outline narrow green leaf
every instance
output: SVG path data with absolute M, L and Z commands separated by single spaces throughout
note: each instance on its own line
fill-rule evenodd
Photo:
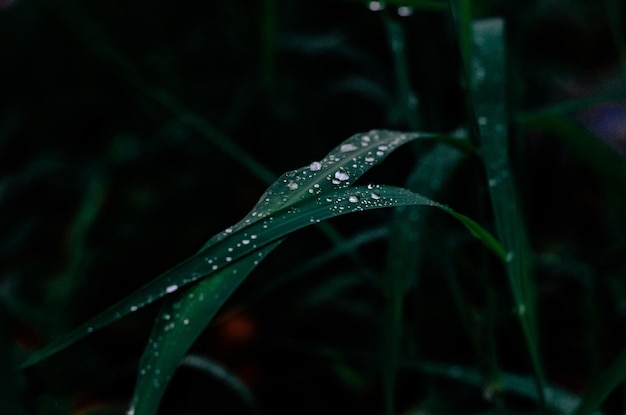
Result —
M 282 238 L 297 230 L 343 214 L 380 208 L 413 205 L 424 205 L 438 207 L 461 221 L 471 232 L 499 255 L 503 254 L 503 249 L 493 237 L 472 220 L 443 205 L 405 189 L 388 186 L 371 185 L 354 187 L 349 186 L 372 167 L 385 159 L 388 154 L 400 145 L 419 138 L 434 138 L 432 134 L 408 134 L 386 131 L 371 131 L 353 136 L 337 147 L 322 160 L 313 162 L 308 166 L 285 173 L 269 187 L 249 214 L 239 222 L 210 239 L 197 254 L 168 271 L 150 283 L 50 345 L 32 354 L 22 365 L 31 365 L 51 355 L 90 333 L 164 296 L 176 293 L 177 299 L 168 301 L 157 322 L 144 355 L 136 392 L 130 413 L 145 414 L 155 413 L 165 387 L 187 350 L 226 299 L 251 271 L 259 260 L 255 256 L 268 254 Z M 181 288 L 208 276 L 212 276 L 182 293 Z M 208 303 L 198 301 L 202 296 Z
M 138 415 L 155 414 L 167 383 L 184 355 L 195 339 L 209 322 L 214 313 L 206 310 L 217 310 L 241 281 L 241 276 L 247 276 L 256 264 L 240 263 L 243 257 L 236 250 L 229 251 L 233 256 L 226 268 L 192 288 L 189 293 L 195 295 L 184 295 L 178 302 L 174 302 L 171 309 L 161 313 L 143 356 L 137 388 L 129 414 Z M 254 223 L 238 231 L 232 230 L 227 232 L 236 242 L 244 229 L 250 234 L 258 235 L 257 244 L 267 246 L 263 241 L 273 242 L 299 229 L 333 217 L 349 213 L 381 208 L 414 205 L 432 206 L 441 209 L 456 218 L 469 229 L 472 233 L 495 252 L 502 255 L 504 251 L 493 237 L 472 220 L 448 207 L 405 189 L 391 186 L 375 185 L 333 189 L 324 195 L 301 199 L 287 210 L 282 209 L 272 217 L 272 226 L 259 229 L 258 223 Z M 208 247 L 194 257 L 201 261 L 209 260 L 213 263 L 219 263 L 219 257 L 206 256 L 214 251 L 213 247 Z M 216 304 L 199 303 L 197 299 L 201 297 L 211 303 L 217 294 Z M 177 312 L 179 316 L 171 328 L 171 316 Z M 254 256 L 253 251 L 247 251 L 246 255 Z M 236 283 L 232 283 L 228 278 L 236 279 Z M 187 320 L 187 324 L 180 324 L 181 320 Z M 183 338 L 179 338 L 180 333 L 184 333 Z
M 254 253 L 249 255 L 194 285 L 184 290 L 179 294 L 167 298 L 156 320 L 148 343 L 141 360 L 136 384 L 128 415 L 156 413 L 165 389 L 176 369 L 182 361 L 188 350 L 225 302 L 262 259 L 281 242 L 277 241 Z
M 491 390 L 497 392 L 515 395 L 539 402 L 534 378 L 505 372 L 500 373 L 498 382 L 494 384 L 489 384 L 489 380 L 476 368 L 460 366 L 456 364 L 446 364 L 437 362 L 419 361 L 404 361 L 404 368 L 414 369 L 432 376 L 443 377 L 482 389 L 487 393 Z M 555 386 L 547 385 L 545 389 L 548 407 L 556 413 L 562 415 L 570 415 L 575 407 L 581 402 L 580 397 L 566 390 Z
M 20 390 L 24 379 L 21 372 L 17 367 L 13 345 L 8 338 L 4 327 L 0 324 L 0 367 L 2 368 L 0 371 L 0 413 L 5 414 L 21 415 L 26 413 L 19 399 L 19 388 Z
M 380 368 L 383 388 L 385 407 L 384 413 L 389 414 L 394 412 L 395 395 L 399 358 L 403 353 L 402 346 L 405 335 L 404 331 L 405 299 L 407 289 L 417 283 L 425 239 L 424 232 L 430 212 L 414 205 L 395 210 L 393 217 L 388 248 L 387 268 L 381 282 L 384 303 Z M 461 159 L 462 155 L 461 151 L 449 145 L 437 143 L 419 162 L 407 181 L 406 187 L 411 190 L 425 192 L 425 196 L 432 197 L 440 190 L 450 173 Z
M 585 394 L 577 407 L 571 415 L 586 415 L 593 414 L 600 406 L 609 394 L 617 387 L 626 380 L 626 347 L 604 372 L 593 382 L 589 391 Z
M 480 135 L 481 147 L 496 224 L 497 232 L 507 251 L 505 259 L 506 268 L 518 315 L 530 355 L 537 382 L 538 393 L 543 403 L 543 387 L 545 383 L 542 367 L 540 362 L 538 332 L 536 325 L 535 295 L 531 272 L 532 256 L 510 166 L 508 147 L 508 120 L 506 92 L 506 66 L 504 32 L 504 23 L 502 19 L 489 19 L 475 22 L 473 26 L 472 80 L 473 104 Z
M 321 160 L 313 162 L 308 166 L 285 173 L 270 186 L 253 209 L 240 222 L 211 238 L 203 247 L 199 253 L 169 270 L 137 291 L 70 332 L 30 355 L 22 365 L 31 365 L 63 349 L 83 337 L 191 283 L 209 275 L 242 257 L 282 237 L 273 231 L 269 233 L 273 238 L 260 238 L 259 234 L 265 234 L 267 229 L 279 228 L 283 235 L 293 230 L 288 227 L 296 204 L 307 199 L 316 199 L 330 190 L 346 188 L 372 167 L 381 162 L 398 146 L 417 139 L 432 139 L 438 135 L 417 133 L 408 134 L 382 130 L 375 130 L 367 133 L 357 134 L 346 140 Z M 205 252 L 210 246 L 212 251 Z

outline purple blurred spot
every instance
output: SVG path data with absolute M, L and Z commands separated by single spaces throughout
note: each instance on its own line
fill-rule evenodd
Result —
M 626 156 L 626 102 L 611 102 L 598 105 L 588 109 L 582 112 L 581 117 L 584 124 L 590 131 L 623 156 Z

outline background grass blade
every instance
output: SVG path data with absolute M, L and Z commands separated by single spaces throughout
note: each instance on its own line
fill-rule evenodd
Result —
M 534 286 L 531 278 L 532 256 L 528 243 L 523 217 L 510 166 L 508 147 L 508 119 L 506 93 L 506 68 L 504 30 L 504 23 L 502 19 L 489 19 L 475 22 L 473 26 L 473 47 L 471 71 L 473 104 L 480 135 L 481 148 L 488 182 L 491 201 L 496 223 L 497 234 L 507 250 L 505 265 L 517 312 L 524 336 L 530 353 L 532 364 L 536 378 L 540 402 L 543 402 L 544 376 L 539 354 L 538 330 L 536 326 L 536 312 Z
M 394 412 L 396 384 L 400 357 L 405 353 L 411 356 L 415 355 L 416 340 L 411 337 L 412 331 L 409 326 L 405 331 L 405 297 L 409 288 L 418 283 L 423 247 L 425 243 L 425 229 L 431 213 L 416 205 L 395 209 L 391 226 L 388 254 L 387 267 L 381 282 L 384 305 L 384 313 L 382 333 L 382 345 L 380 366 L 385 406 L 384 413 L 389 414 Z M 411 190 L 425 192 L 425 196 L 432 198 L 442 187 L 446 180 L 462 158 L 462 153 L 458 149 L 448 145 L 437 143 L 419 162 L 407 182 L 406 187 Z M 409 350 L 402 350 L 405 343 Z
M 593 382 L 589 391 L 584 395 L 577 408 L 573 411 L 573 415 L 588 415 L 593 413 L 597 410 L 608 395 L 617 387 L 626 380 L 626 349 L 623 349 L 619 355 L 603 373 Z
M 3 367 L 0 371 L 0 413 L 5 414 L 23 415 L 26 414 L 19 400 L 19 394 L 23 381 L 22 374 L 15 363 L 16 361 L 13 346 L 8 339 L 4 326 L 0 324 L 0 367 Z M 4 315 L 4 310 L 0 308 L 0 312 Z

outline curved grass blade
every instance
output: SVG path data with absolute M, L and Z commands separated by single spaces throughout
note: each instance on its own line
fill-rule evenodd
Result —
M 32 365 L 52 355 L 91 333 L 175 291 L 184 286 L 209 275 L 221 268 L 261 247 L 257 241 L 260 232 L 271 226 L 277 212 L 286 212 L 297 203 L 306 199 L 312 199 L 332 189 L 347 187 L 372 167 L 385 159 L 387 155 L 400 145 L 416 139 L 431 139 L 439 136 L 435 134 L 412 133 L 408 134 L 383 130 L 375 130 L 367 133 L 357 134 L 349 138 L 330 152 L 324 159 L 313 162 L 308 166 L 285 173 L 274 182 L 261 197 L 255 207 L 238 223 L 213 237 L 204 245 L 199 253 L 167 271 L 140 289 L 65 335 L 32 354 L 23 362 L 23 366 Z M 263 241 L 264 245 L 272 242 L 278 238 Z
M 134 415 L 148 415 L 156 413 L 166 385 L 188 349 L 208 324 L 215 313 L 227 298 L 256 265 L 254 251 L 247 250 L 245 256 L 232 249 L 230 263 L 221 271 L 192 287 L 176 301 L 170 301 L 159 317 L 141 361 L 141 367 L 129 414 Z M 263 255 L 273 249 L 277 241 L 290 233 L 323 220 L 349 213 L 381 208 L 414 205 L 432 206 L 443 210 L 463 223 L 472 233 L 504 259 L 504 250 L 490 234 L 472 220 L 448 207 L 405 189 L 391 186 L 369 185 L 344 188 L 337 188 L 315 197 L 299 198 L 297 202 L 271 216 L 271 226 L 258 222 L 227 232 L 236 242 L 244 231 L 249 235 L 258 235 L 257 244 L 265 247 L 259 253 Z M 210 246 L 195 257 L 208 259 L 223 266 L 218 257 L 205 256 L 215 250 Z M 202 303 L 197 300 L 203 298 Z
M 24 381 L 22 373 L 17 367 L 13 345 L 8 337 L 4 326 L 0 324 L 0 367 L 3 367 L 0 371 L 0 413 L 5 414 L 9 414 L 22 415 L 26 413 L 19 399 L 21 386 L 23 386 Z
M 583 397 L 576 408 L 571 415 L 588 415 L 597 413 L 596 411 L 611 392 L 626 380 L 626 347 L 611 364 L 592 384 L 590 389 Z
M 402 363 L 405 368 L 419 371 L 431 376 L 443 377 L 482 389 L 487 393 L 491 387 L 501 393 L 516 395 L 537 402 L 539 399 L 533 378 L 508 372 L 500 372 L 497 383 L 491 383 L 480 370 L 471 367 L 461 366 L 457 364 L 445 364 L 440 362 L 426 361 L 416 361 L 406 360 Z M 559 387 L 552 385 L 546 385 L 545 393 L 548 398 L 546 402 L 552 414 L 567 415 L 572 414 L 572 410 L 580 404 L 581 400 L 579 396 Z M 602 415 L 602 412 L 593 412 L 593 415 Z
M 538 394 L 541 405 L 545 404 L 543 393 L 545 379 L 540 359 L 538 332 L 536 320 L 535 293 L 531 274 L 532 258 L 525 226 L 511 171 L 508 149 L 508 120 L 506 106 L 506 73 L 504 35 L 504 23 L 502 19 L 487 19 L 475 22 L 473 26 L 472 80 L 473 104 L 479 131 L 481 146 L 495 220 L 497 233 L 507 250 L 505 265 L 517 312 L 531 360 L 537 383 Z
M 261 260 L 279 244 L 279 240 L 223 269 L 213 275 L 186 289 L 180 294 L 167 299 L 156 320 L 145 351 L 141 359 L 135 391 L 127 415 L 157 412 L 163 393 L 173 374 L 185 356 L 188 350 L 225 302 Z

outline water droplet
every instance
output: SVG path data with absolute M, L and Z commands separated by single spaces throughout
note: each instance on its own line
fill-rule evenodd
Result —
M 506 260 L 507 262 L 511 262 L 513 259 L 515 255 L 514 252 L 510 251 L 511 252 L 508 252 L 506 256 Z
M 245 240 L 242 240 L 242 244 L 244 245 L 248 245 L 250 242 L 251 241 L 247 239 L 243 239 Z
M 381 198 L 381 197 L 380 193 L 376 192 L 372 192 L 371 194 L 371 198 L 374 200 L 380 200 Z
M 378 1 L 370 1 L 368 5 L 369 10 L 374 11 L 379 11 L 384 9 L 384 4 Z
M 413 8 L 404 6 L 397 8 L 397 14 L 402 17 L 407 17 L 412 15 L 413 13 Z
M 232 232 L 233 230 L 232 228 L 228 228 L 224 230 L 225 234 L 226 232 L 227 234 Z
M 379 145 L 378 148 L 378 150 L 385 151 L 389 149 L 390 148 L 386 145 Z
M 357 146 L 351 143 L 345 143 L 347 144 L 342 144 L 340 147 L 340 151 L 343 152 L 348 152 L 353 151 L 357 149 Z
M 317 171 L 321 170 L 322 166 L 320 162 L 316 161 L 315 161 L 310 164 L 309 169 L 311 171 Z
M 487 117 L 482 116 L 478 118 L 478 123 L 480 126 L 484 126 L 487 125 L 488 121 Z
M 364 143 L 368 143 L 372 140 L 371 139 L 368 135 L 365 135 L 361 137 L 361 141 Z
M 174 284 L 167 287 L 166 288 L 166 293 L 172 293 L 179 289 L 178 285 L 177 285 Z
M 353 203 L 355 203 L 359 202 L 359 197 L 355 195 L 351 195 L 348 200 Z
M 369 163 L 373 163 L 375 160 L 375 158 L 370 156 L 369 157 L 365 157 L 365 162 Z
M 287 185 L 287 186 L 290 190 L 294 190 L 298 189 L 298 184 L 292 181 L 290 181 Z
M 228 262 L 230 262 L 232 259 L 232 257 L 229 256 L 224 259 Z
M 138 306 L 134 305 L 130 307 L 130 311 L 133 312 L 137 310 L 138 308 Z
M 188 325 L 189 323 L 189 319 L 184 319 L 183 322 L 184 325 Z
M 218 269 L 218 266 L 217 265 L 213 265 L 212 267 L 212 271 L 213 269 L 214 271 Z
M 341 170 L 336 171 L 334 175 L 334 178 L 339 181 L 345 181 L 349 179 L 349 174 L 343 169 L 339 169 Z

